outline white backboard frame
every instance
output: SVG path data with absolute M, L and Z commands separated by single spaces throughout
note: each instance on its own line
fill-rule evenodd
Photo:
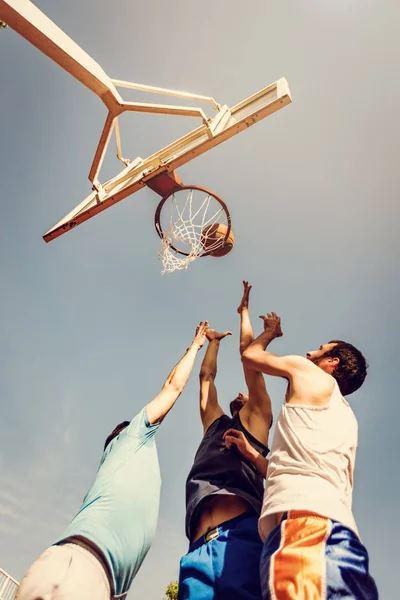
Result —
M 281 79 L 231 108 L 223 107 L 210 124 L 204 124 L 178 140 L 145 159 L 138 158 L 133 162 L 129 164 L 116 176 L 95 190 L 80 204 L 47 232 L 43 236 L 46 242 L 52 240 L 120 201 L 144 187 L 150 180 L 166 171 L 171 172 L 193 159 L 280 109 L 291 102 L 289 87 L 285 79 Z
M 0 0 L 0 18 L 21 35 L 101 98 L 108 110 L 107 116 L 89 173 L 93 191 L 86 199 L 43 235 L 43 239 L 47 242 L 59 236 L 139 190 L 156 177 L 163 173 L 172 173 L 181 166 L 287 105 L 292 101 L 287 81 L 282 78 L 231 108 L 219 104 L 211 97 L 124 81 L 110 79 L 98 63 L 94 60 L 29 0 Z M 140 112 L 177 115 L 201 118 L 202 125 L 144 160 L 139 157 L 132 162 L 122 157 L 118 117 L 125 112 Z M 208 118 L 201 108 L 124 101 L 118 91 L 119 87 L 211 103 L 217 111 L 215 118 Z M 115 135 L 118 157 L 126 166 L 120 173 L 102 185 L 98 177 L 113 131 Z

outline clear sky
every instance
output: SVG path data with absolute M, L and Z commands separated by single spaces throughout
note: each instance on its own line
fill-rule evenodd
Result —
M 90 192 L 87 175 L 105 116 L 100 100 L 11 30 L 0 31 L 1 183 L 0 257 L 1 280 L 0 311 L 0 566 L 18 579 L 75 514 L 97 468 L 104 439 L 117 422 L 131 417 L 157 393 L 170 369 L 187 348 L 198 320 L 207 318 L 213 327 L 235 332 L 221 346 L 217 388 L 224 408 L 244 385 L 238 350 L 238 306 L 243 278 L 253 284 L 251 308 L 255 330 L 261 330 L 257 315 L 273 309 L 282 317 L 284 336 L 270 347 L 278 353 L 304 353 L 333 338 L 346 339 L 364 350 L 371 368 L 365 386 L 350 399 L 359 421 L 359 446 L 355 478 L 354 511 L 383 600 L 398 600 L 398 509 L 400 498 L 398 451 L 399 240 L 399 113 L 400 95 L 398 27 L 400 8 L 396 0 L 288 0 L 277 2 L 254 0 L 246 5 L 232 0 L 117 2 L 86 0 L 59 2 L 40 0 L 37 5 L 100 63 L 110 77 L 209 95 L 231 106 L 284 75 L 289 81 L 294 103 L 179 170 L 184 182 L 203 185 L 222 195 L 230 207 L 237 245 L 224 259 L 205 258 L 193 263 L 187 271 L 161 276 L 153 217 L 158 198 L 147 188 L 46 246 L 40 236 Z M 179 559 L 187 547 L 184 531 L 184 482 L 202 433 L 198 409 L 198 381 L 196 372 L 157 435 L 163 483 L 158 535 L 129 597 L 161 600 L 167 583 L 177 577 Z M 133 115 L 122 118 L 123 156 L 144 157 L 193 128 L 197 121 L 180 117 Z M 284 382 L 268 379 L 275 417 L 283 400 Z M 106 164 L 105 174 L 114 174 L 119 167 L 113 159 Z M 128 97 L 147 102 L 147 95 L 128 93 Z

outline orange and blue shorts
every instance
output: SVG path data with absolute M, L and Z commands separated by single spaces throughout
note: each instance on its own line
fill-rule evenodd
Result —
M 378 593 L 374 580 L 369 573 L 369 560 L 367 551 L 356 534 L 351 530 L 340 523 L 312 513 L 300 511 L 291 511 L 285 514 L 281 522 L 269 535 L 264 544 L 261 557 L 260 568 L 262 595 L 263 600 L 378 600 Z

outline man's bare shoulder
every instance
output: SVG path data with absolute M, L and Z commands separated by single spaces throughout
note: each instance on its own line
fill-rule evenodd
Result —
M 327 373 L 307 359 L 302 359 L 308 363 L 304 365 L 304 368 L 300 367 L 291 379 L 286 399 L 287 404 L 301 404 L 317 406 L 321 406 L 328 403 L 332 395 L 335 385 L 335 380 L 331 375 Z

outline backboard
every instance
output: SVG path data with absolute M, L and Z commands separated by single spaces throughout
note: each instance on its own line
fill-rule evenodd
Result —
M 210 123 L 204 124 L 171 144 L 145 159 L 138 158 L 131 163 L 116 176 L 105 183 L 98 190 L 94 190 L 86 199 L 54 226 L 43 236 L 46 242 L 59 236 L 132 194 L 138 191 L 146 185 L 161 195 L 164 190 L 155 189 L 154 182 L 155 178 L 165 172 L 173 174 L 176 169 L 193 159 L 242 131 L 286 105 L 291 101 L 290 94 L 286 80 L 281 79 L 230 109 L 223 107 Z
M 176 169 L 244 130 L 290 103 L 291 97 L 287 81 L 283 78 L 269 85 L 231 108 L 217 103 L 212 97 L 110 79 L 99 65 L 29 0 L 0 0 L 0 18 L 21 35 L 101 98 L 108 110 L 107 116 L 89 173 L 93 191 L 74 209 L 43 235 L 47 243 L 146 186 L 162 196 L 183 186 L 175 173 Z M 139 112 L 178 115 L 201 119 L 202 124 L 179 139 L 144 159 L 139 157 L 132 161 L 122 158 L 118 117 L 125 112 Z M 201 108 L 124 101 L 116 88 L 120 87 L 211 103 L 217 114 L 209 119 Z M 113 132 L 115 136 L 118 157 L 125 165 L 121 172 L 103 184 L 97 179 Z

